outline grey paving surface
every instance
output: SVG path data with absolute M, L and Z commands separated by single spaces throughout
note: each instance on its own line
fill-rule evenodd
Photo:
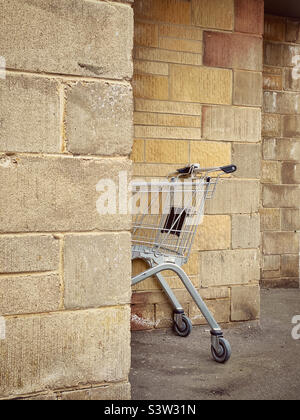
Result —
M 171 329 L 146 332 L 133 332 L 132 337 L 132 367 L 130 377 L 133 400 L 196 400 L 219 399 L 269 399 L 273 400 L 286 399 L 300 400 L 300 341 L 292 338 L 291 331 L 294 326 L 291 322 L 292 317 L 300 314 L 300 289 L 275 289 L 261 291 L 261 319 L 260 326 L 242 325 L 224 330 L 224 335 L 230 342 L 232 349 L 232 357 L 224 366 L 213 361 L 210 355 L 210 335 L 207 327 L 194 327 L 190 336 L 186 338 L 175 336 Z

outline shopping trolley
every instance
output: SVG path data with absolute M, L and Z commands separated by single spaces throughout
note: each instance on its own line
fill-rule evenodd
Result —
M 237 168 L 233 165 L 209 168 L 201 168 L 199 164 L 193 164 L 182 168 L 162 181 L 145 182 L 140 180 L 132 182 L 132 207 L 133 215 L 132 238 L 132 259 L 143 259 L 150 268 L 132 278 L 132 286 L 154 275 L 173 306 L 173 324 L 175 332 L 180 336 L 185 337 L 190 334 L 192 327 L 190 319 L 186 316 L 182 307 L 162 274 L 164 270 L 169 270 L 177 274 L 208 323 L 211 329 L 211 352 L 214 359 L 220 363 L 226 362 L 231 354 L 230 344 L 223 336 L 223 332 L 187 275 L 181 267 L 188 261 L 196 231 L 203 218 L 205 201 L 213 197 L 219 180 L 222 175 L 235 172 Z

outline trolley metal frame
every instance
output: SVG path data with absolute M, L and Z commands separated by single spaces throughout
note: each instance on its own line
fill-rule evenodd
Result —
M 223 336 L 223 332 L 189 278 L 181 266 L 188 261 L 195 234 L 204 212 L 204 206 L 207 199 L 213 198 L 218 181 L 222 175 L 235 172 L 237 168 L 233 165 L 209 168 L 201 168 L 199 164 L 193 164 L 177 170 L 176 174 L 171 174 L 166 180 L 149 183 L 137 181 L 133 184 L 133 197 L 136 193 L 141 205 L 140 212 L 133 215 L 132 248 L 132 259 L 143 259 L 150 268 L 132 278 L 132 286 L 152 276 L 155 276 L 170 302 L 174 311 L 174 330 L 179 335 L 185 337 L 191 333 L 192 325 L 188 317 L 184 314 L 184 310 L 162 274 L 163 271 L 169 270 L 177 274 L 211 328 L 211 350 L 213 358 L 220 363 L 226 362 L 231 354 L 230 344 Z M 156 214 L 148 214 L 154 203 L 156 206 Z M 182 204 L 186 192 L 189 198 Z M 180 205 L 176 207 L 176 201 L 181 201 Z M 164 196 L 168 199 L 163 202 Z

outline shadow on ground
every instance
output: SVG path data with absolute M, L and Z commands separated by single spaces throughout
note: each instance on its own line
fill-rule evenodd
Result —
M 222 399 L 289 399 L 300 400 L 300 341 L 292 338 L 291 331 L 294 326 L 291 321 L 293 316 L 300 315 L 300 289 L 275 289 L 261 291 L 261 321 L 260 326 L 241 325 L 224 330 L 224 335 L 230 342 L 232 349 L 231 359 L 224 366 L 213 361 L 210 354 L 210 335 L 207 327 L 194 327 L 190 336 L 186 338 L 176 336 L 170 329 L 145 332 L 133 332 L 132 337 L 132 367 L 130 377 L 133 400 L 187 400 Z

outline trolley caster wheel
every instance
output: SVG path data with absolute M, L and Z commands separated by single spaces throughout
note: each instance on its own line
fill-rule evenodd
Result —
M 218 339 L 219 345 L 219 349 L 218 353 L 212 345 L 211 348 L 211 352 L 213 357 L 216 362 L 220 363 L 224 363 L 228 361 L 231 355 L 231 349 L 230 345 L 228 341 L 222 337 L 221 337 L 219 338 Z
M 181 316 L 181 326 L 176 322 L 176 318 L 174 321 L 173 327 L 175 332 L 180 336 L 183 337 L 187 337 L 191 332 L 192 328 L 192 324 L 190 320 L 185 314 L 179 316 Z

